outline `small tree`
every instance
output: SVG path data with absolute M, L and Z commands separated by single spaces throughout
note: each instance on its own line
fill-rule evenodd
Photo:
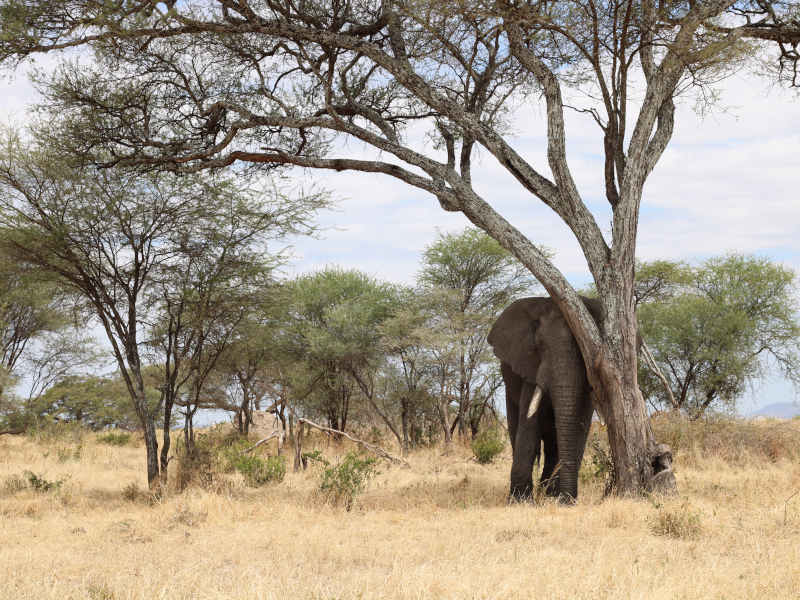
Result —
M 390 316 L 396 305 L 396 295 L 393 287 L 357 271 L 328 268 L 320 272 L 299 277 L 290 284 L 292 325 L 289 333 L 291 352 L 304 362 L 309 382 L 318 380 L 320 389 L 318 410 L 326 417 L 331 428 L 344 431 L 356 385 L 367 401 L 389 427 L 394 427 L 377 407 L 375 377 L 383 357 L 383 350 L 380 344 L 380 325 Z
M 652 405 L 683 411 L 693 417 L 702 415 L 710 406 L 733 411 L 746 385 L 762 376 L 773 365 L 794 383 L 800 382 L 800 324 L 797 317 L 795 275 L 791 270 L 762 258 L 732 254 L 707 260 L 694 268 L 678 263 L 660 262 L 640 265 L 637 277 L 641 303 L 638 310 L 642 334 L 652 349 L 654 358 L 668 381 L 673 393 L 673 401 L 667 398 L 662 386 L 648 370 L 640 369 L 643 391 Z
M 439 308 L 445 315 L 458 350 L 455 374 L 457 381 L 456 417 L 451 426 L 457 427 L 462 436 L 469 430 L 473 438 L 477 435 L 480 422 L 500 383 L 496 362 L 486 340 L 489 328 L 501 311 L 513 300 L 530 291 L 534 283 L 528 271 L 506 250 L 496 241 L 478 229 L 468 228 L 458 234 L 440 234 L 437 240 L 425 250 L 419 280 L 421 285 L 442 290 L 438 297 L 442 301 Z

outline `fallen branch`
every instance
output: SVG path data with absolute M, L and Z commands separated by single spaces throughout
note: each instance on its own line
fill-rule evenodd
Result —
M 353 437 L 344 432 L 331 428 L 319 425 L 304 418 L 300 418 L 297 422 L 306 424 L 310 427 L 315 428 L 326 433 L 340 435 L 346 438 L 379 456 L 395 464 L 400 464 L 407 467 L 410 467 L 409 463 L 403 459 L 396 457 L 379 447 L 359 439 Z
M 254 445 L 248 449 L 244 450 L 244 453 L 248 453 L 265 443 L 278 436 L 278 443 L 279 451 L 282 446 L 285 434 L 282 430 L 276 430 L 266 437 L 260 440 Z

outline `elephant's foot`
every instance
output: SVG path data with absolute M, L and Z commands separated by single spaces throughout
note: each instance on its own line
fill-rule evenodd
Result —
M 508 499 L 509 504 L 524 502 L 528 502 L 532 499 L 533 493 L 533 488 L 532 481 L 521 484 L 512 483 Z

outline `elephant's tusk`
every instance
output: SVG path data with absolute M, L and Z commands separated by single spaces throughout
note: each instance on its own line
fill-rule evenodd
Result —
M 529 405 L 527 416 L 528 419 L 532 418 L 538 409 L 543 393 L 541 388 L 537 385 Z

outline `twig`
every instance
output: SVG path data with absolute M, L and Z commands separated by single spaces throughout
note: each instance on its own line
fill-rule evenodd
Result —
M 379 456 L 395 464 L 400 464 L 410 468 L 409 463 L 403 459 L 396 457 L 379 447 L 368 443 L 362 440 L 353 437 L 342 431 L 316 424 L 305 418 L 300 418 L 297 423 L 304 423 L 311 427 L 327 433 L 340 435 L 346 438 Z

